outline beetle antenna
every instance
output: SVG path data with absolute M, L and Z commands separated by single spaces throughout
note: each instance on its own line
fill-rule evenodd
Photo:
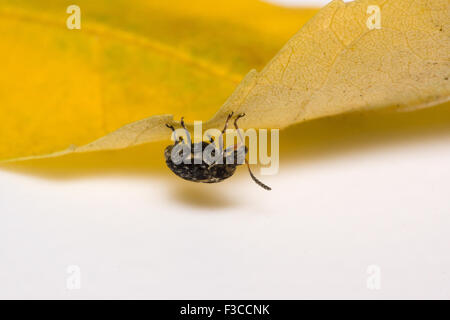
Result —
M 245 161 L 250 175 L 254 182 L 266 190 L 270 191 L 271 189 L 271 188 L 263 183 L 255 177 L 250 168 L 249 162 L 247 160 Z
M 250 168 L 250 166 L 247 160 L 245 160 L 249 173 L 254 182 L 266 190 L 271 190 L 271 188 L 263 183 L 255 177 Z M 245 113 L 239 113 L 235 119 L 234 124 L 234 125 L 243 146 L 247 149 L 245 146 L 245 142 L 244 139 L 241 134 L 237 124 L 237 121 L 241 118 L 245 116 Z M 232 116 L 233 113 L 232 112 L 230 116 Z

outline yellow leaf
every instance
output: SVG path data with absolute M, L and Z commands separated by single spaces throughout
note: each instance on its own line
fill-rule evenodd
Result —
M 71 145 L 83 145 L 126 124 L 152 115 L 170 113 L 189 120 L 210 118 L 230 94 L 248 70 L 254 67 L 262 67 L 279 49 L 317 10 L 285 9 L 254 0 L 200 1 L 175 0 L 155 1 L 139 0 L 135 1 L 81 0 L 76 2 L 81 11 L 81 30 L 69 30 L 66 26 L 67 8 L 74 1 L 56 1 L 0 0 L 0 160 L 46 154 L 65 149 Z
M 257 127 L 276 127 L 281 128 L 304 121 L 348 112 L 389 108 L 397 110 L 418 109 L 448 101 L 450 93 L 448 78 L 450 71 L 449 25 L 450 11 L 448 0 L 425 1 L 399 0 L 358 0 L 348 3 L 336 0 L 324 8 L 300 30 L 260 72 L 253 70 L 246 76 L 216 114 L 206 123 L 206 127 L 220 127 L 229 111 L 244 112 L 248 115 L 241 122 L 242 128 Z M 157 115 L 127 125 L 89 144 L 79 147 L 74 147 L 52 155 L 129 147 L 149 142 L 169 139 L 170 131 L 163 124 L 168 123 L 176 124 L 171 115 Z M 209 67 L 210 60 L 201 60 L 205 70 L 213 70 L 214 76 L 221 75 L 233 78 L 233 73 L 221 73 L 219 67 Z M 204 92 L 193 91 L 192 106 L 197 110 L 202 104 L 194 100 Z M 215 82 L 209 89 L 213 92 L 225 92 Z M 176 103 L 175 99 L 163 95 L 159 103 L 163 105 L 166 100 Z M 169 109 L 151 109 L 157 114 Z M 180 109 L 182 114 L 194 115 L 187 110 Z M 211 96 L 204 103 L 217 102 Z M 206 112 L 194 114 L 202 117 L 209 116 Z M 132 83 L 130 89 L 140 84 Z M 177 79 L 186 84 L 186 79 Z M 162 90 L 154 83 L 156 90 Z M 156 91 L 154 99 L 159 99 Z M 205 80 L 205 87 L 210 79 Z

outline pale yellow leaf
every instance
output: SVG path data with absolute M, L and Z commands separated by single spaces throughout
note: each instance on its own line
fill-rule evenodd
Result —
M 358 0 L 348 3 L 336 0 L 325 7 L 300 30 L 260 72 L 251 70 L 215 115 L 206 123 L 205 128 L 221 127 L 227 114 L 231 112 L 245 112 L 247 116 L 240 122 L 243 128 L 282 128 L 300 122 L 349 112 L 387 108 L 395 110 L 418 109 L 449 101 L 450 85 L 448 79 L 450 72 L 450 4 L 448 0 L 369 0 Z M 171 134 L 164 124 L 180 125 L 169 115 L 157 115 L 127 125 L 89 144 L 77 147 L 73 146 L 64 151 L 47 156 L 54 156 L 69 153 L 125 148 L 145 143 L 169 139 Z M 381 15 L 381 29 L 368 27 L 368 6 L 379 6 Z
M 13 159 L 50 154 L 65 149 L 81 151 L 73 147 L 87 144 L 127 124 L 153 115 L 174 114 L 178 118 L 184 115 L 188 121 L 211 118 L 251 68 L 262 68 L 279 49 L 317 10 L 284 8 L 256 0 L 229 0 L 225 1 L 191 0 L 114 0 L 78 0 L 75 4 L 81 9 L 81 30 L 71 30 L 66 27 L 67 8 L 75 2 L 68 0 L 0 0 L 0 160 Z M 146 134 L 135 137 L 125 134 L 120 141 L 106 143 L 104 147 L 129 145 L 147 138 Z

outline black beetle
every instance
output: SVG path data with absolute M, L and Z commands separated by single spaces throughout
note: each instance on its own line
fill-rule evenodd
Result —
M 222 149 L 222 137 L 226 130 L 229 122 L 233 115 L 232 111 L 228 116 L 220 136 L 219 143 L 220 148 L 216 147 L 215 142 L 212 138 L 207 142 L 191 143 L 189 133 L 185 126 L 183 116 L 181 119 L 181 125 L 186 132 L 186 135 L 189 140 L 187 144 L 182 137 L 175 139 L 175 144 L 166 147 L 164 154 L 167 166 L 178 176 L 189 181 L 207 183 L 214 183 L 222 181 L 233 175 L 237 166 L 246 163 L 251 178 L 260 186 L 266 190 L 271 190 L 271 188 L 264 184 L 255 177 L 251 170 L 248 161 L 244 158 L 248 152 L 248 148 L 245 145 L 237 125 L 237 120 L 246 115 L 243 113 L 237 115 L 234 121 L 234 127 L 238 132 L 242 145 L 239 149 L 236 144 L 230 148 Z M 203 158 L 203 152 L 207 148 L 209 148 L 213 157 L 217 154 L 222 158 L 221 164 L 217 161 L 209 161 Z M 183 147 L 187 147 L 191 153 L 185 153 L 185 158 L 189 156 L 190 160 L 186 163 L 182 161 Z M 196 164 L 194 160 L 200 153 L 202 157 Z M 172 125 L 166 124 L 174 133 L 176 131 Z M 174 154 L 180 158 L 173 159 Z M 227 158 L 232 158 L 233 161 L 227 161 Z

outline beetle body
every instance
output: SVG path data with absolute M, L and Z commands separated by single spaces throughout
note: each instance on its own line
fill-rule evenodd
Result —
M 192 143 L 191 148 L 190 163 L 177 163 L 172 160 L 172 152 L 175 145 L 168 146 L 165 150 L 165 157 L 166 163 L 170 170 L 183 179 L 195 182 L 214 183 L 222 181 L 230 177 L 235 173 L 237 164 L 235 163 L 227 165 L 225 155 L 221 164 L 215 164 L 211 165 L 207 163 L 202 159 L 202 163 L 195 163 L 194 159 L 200 157 L 193 150 L 199 150 L 202 152 L 212 143 L 204 142 L 199 143 Z
M 265 185 L 254 176 L 250 169 L 249 164 L 245 159 L 248 150 L 245 145 L 242 137 L 238 131 L 242 144 L 241 148 L 235 145 L 230 148 L 223 150 L 218 149 L 213 139 L 207 142 L 190 143 L 190 135 L 186 128 L 182 117 L 181 124 L 185 131 L 189 140 L 189 145 L 181 138 L 174 137 L 175 143 L 165 148 L 164 154 L 166 163 L 170 170 L 178 176 L 186 180 L 194 182 L 211 183 L 215 183 L 220 182 L 232 176 L 235 172 L 237 166 L 246 163 L 251 177 L 258 185 L 267 190 L 271 190 L 271 188 Z M 230 113 L 227 118 L 223 129 L 220 138 L 221 139 L 227 128 L 228 123 L 234 113 Z M 246 114 L 239 114 L 234 121 L 234 127 L 238 130 L 237 124 L 237 120 Z M 175 133 L 175 130 L 173 126 L 167 124 L 165 125 Z M 205 150 L 207 155 L 210 153 L 210 157 L 204 158 Z

